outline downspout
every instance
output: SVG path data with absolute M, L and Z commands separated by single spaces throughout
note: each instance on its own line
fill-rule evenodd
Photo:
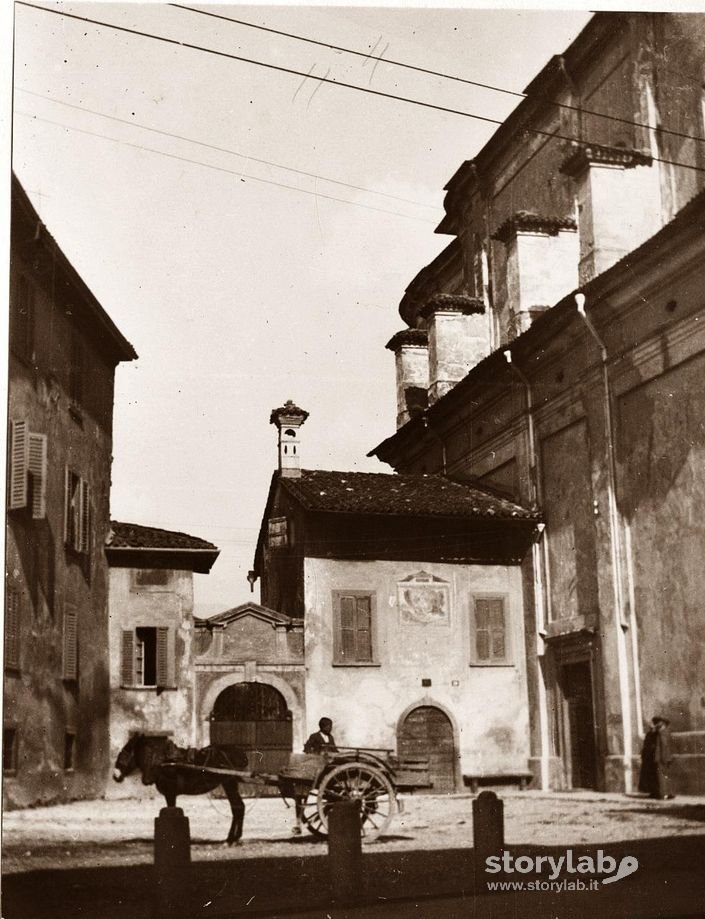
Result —
M 442 465 L 441 474 L 445 476 L 447 471 L 447 456 L 445 443 L 438 433 L 433 428 L 430 423 L 426 414 L 423 414 L 422 420 L 425 430 L 440 444 L 442 453 L 441 455 Z
M 549 721 L 547 698 L 544 676 L 539 658 L 545 658 L 546 616 L 546 594 L 542 574 L 543 567 L 542 546 L 545 552 L 545 532 L 543 524 L 538 524 L 538 536 L 532 544 L 532 558 L 536 620 L 537 691 L 539 706 L 539 716 L 541 788 L 547 791 L 550 787 L 549 756 L 550 756 Z M 541 497 L 541 483 L 539 459 L 536 441 L 533 407 L 533 392 L 529 380 L 517 365 L 513 363 L 511 352 L 508 348 L 503 353 L 506 361 L 525 387 L 526 395 L 526 408 L 529 454 L 531 498 L 535 504 L 540 505 Z
M 616 612 L 615 618 L 619 685 L 622 714 L 624 791 L 628 793 L 632 791 L 632 723 L 629 695 L 626 642 L 624 633 L 629 627 L 625 613 L 620 535 L 621 529 L 616 497 L 617 471 L 614 444 L 614 430 L 612 412 L 612 396 L 609 378 L 607 351 L 605 344 L 585 310 L 585 294 L 576 292 L 575 299 L 577 310 L 600 349 L 603 377 L 605 428 L 608 452 L 608 478 L 607 482 L 614 597 Z

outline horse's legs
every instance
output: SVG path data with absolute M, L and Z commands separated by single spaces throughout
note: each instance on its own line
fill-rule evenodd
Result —
M 226 841 L 228 845 L 236 844 L 240 844 L 243 828 L 245 810 L 245 806 L 239 791 L 238 782 L 227 779 L 223 781 L 222 786 L 228 798 L 231 807 L 232 817 L 232 823 Z

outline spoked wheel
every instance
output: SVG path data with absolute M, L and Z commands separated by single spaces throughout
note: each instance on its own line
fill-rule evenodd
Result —
M 321 838 L 325 838 L 327 834 L 327 825 L 321 818 L 319 810 L 319 794 L 317 789 L 311 789 L 303 802 L 301 818 L 307 829 L 315 836 Z
M 359 800 L 361 807 L 361 831 L 364 843 L 375 839 L 388 828 L 396 812 L 396 799 L 394 789 L 390 781 L 382 771 L 364 763 L 353 762 L 337 765 L 321 778 L 318 789 L 318 809 L 323 832 L 327 833 L 328 813 L 333 804 L 340 801 Z

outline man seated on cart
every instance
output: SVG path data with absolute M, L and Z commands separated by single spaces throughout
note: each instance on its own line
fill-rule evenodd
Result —
M 319 731 L 311 734 L 304 745 L 304 753 L 311 754 L 322 754 L 328 752 L 337 752 L 337 748 L 332 733 L 333 721 L 327 717 L 322 717 L 319 721 Z

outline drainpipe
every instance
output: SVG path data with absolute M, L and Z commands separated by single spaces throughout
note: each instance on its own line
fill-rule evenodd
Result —
M 537 690 L 539 706 L 539 728 L 541 748 L 540 766 L 542 791 L 550 788 L 549 760 L 549 721 L 546 688 L 541 666 L 539 659 L 545 655 L 544 641 L 546 636 L 546 594 L 542 574 L 543 565 L 542 546 L 545 551 L 545 524 L 538 524 L 538 536 L 532 546 L 532 558 L 536 620 L 537 658 Z M 508 348 L 503 353 L 506 361 L 525 387 L 529 454 L 531 497 L 532 502 L 540 504 L 541 492 L 539 458 L 537 449 L 533 411 L 533 396 L 531 384 L 519 367 L 513 363 L 511 352 Z
M 425 430 L 440 444 L 442 452 L 442 467 L 441 471 L 442 475 L 446 475 L 447 469 L 447 456 L 445 443 L 438 433 L 433 429 L 427 416 L 424 413 L 422 420 Z
M 627 794 L 632 791 L 632 728 L 631 707 L 629 699 L 627 657 L 625 633 L 629 626 L 626 620 L 620 540 L 620 520 L 616 497 L 617 473 L 614 444 L 614 431 L 612 413 L 612 397 L 609 377 L 607 351 L 605 344 L 585 310 L 585 294 L 576 292 L 575 299 L 577 310 L 600 350 L 603 375 L 605 429 L 608 453 L 608 478 L 607 482 L 614 597 L 616 613 L 615 617 L 619 685 L 622 714 L 624 788 Z

